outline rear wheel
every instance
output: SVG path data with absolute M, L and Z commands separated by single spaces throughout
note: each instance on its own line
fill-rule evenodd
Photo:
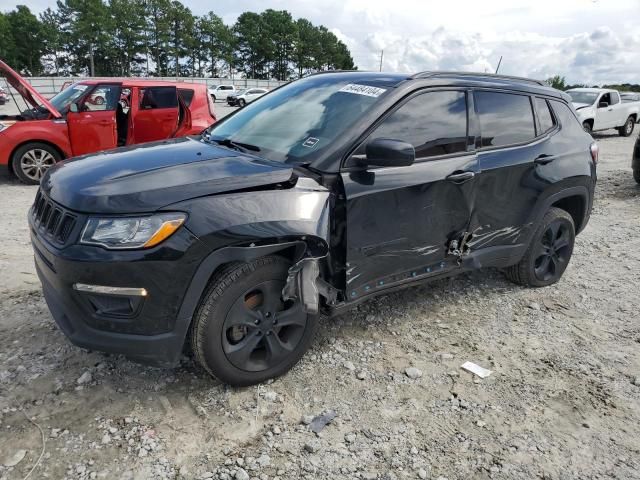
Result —
M 519 263 L 506 269 L 505 274 L 509 280 L 522 285 L 534 287 L 541 287 L 551 285 L 559 280 L 568 266 L 574 248 L 575 236 L 575 228 L 572 216 L 562 209 L 552 207 L 545 215 L 534 235 L 527 250 Z
M 283 301 L 281 295 L 290 265 L 285 259 L 270 255 L 247 263 L 236 263 L 229 266 L 213 279 L 194 318 L 190 338 L 195 357 L 210 374 L 224 382 L 236 386 L 244 386 L 259 383 L 285 373 L 297 363 L 312 342 L 317 323 L 317 316 L 307 314 L 298 301 Z
M 626 121 L 624 125 L 618 129 L 619 135 L 625 137 L 626 137 L 630 136 L 633 132 L 635 124 L 635 120 L 631 115 Z
M 51 146 L 45 143 L 33 142 L 22 146 L 15 151 L 12 157 L 12 168 L 17 177 L 25 184 L 38 184 L 48 169 L 62 159 L 57 150 Z
M 639 185 L 640 183 L 640 169 L 635 169 L 637 170 L 633 170 L 633 176 L 635 180 Z

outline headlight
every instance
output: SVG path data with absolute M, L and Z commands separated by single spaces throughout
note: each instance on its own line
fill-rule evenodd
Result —
M 81 237 L 81 243 L 102 246 L 109 249 L 126 249 L 149 248 L 159 244 L 173 234 L 185 221 L 186 215 L 182 213 L 164 213 L 154 215 L 139 217 L 90 218 L 87 222 Z

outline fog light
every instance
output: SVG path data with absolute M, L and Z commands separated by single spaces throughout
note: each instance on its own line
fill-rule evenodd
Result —
M 74 289 L 81 292 L 108 295 L 131 296 L 138 296 L 145 297 L 147 296 L 147 292 L 145 288 L 119 287 L 90 285 L 86 284 L 77 283 L 73 285 Z

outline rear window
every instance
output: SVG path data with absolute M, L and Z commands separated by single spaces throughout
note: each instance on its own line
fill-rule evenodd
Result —
M 535 99 L 536 105 L 536 109 L 538 117 L 540 124 L 540 133 L 545 133 L 550 130 L 554 127 L 554 120 L 548 104 L 546 100 L 542 98 L 536 97 Z
M 178 102 L 176 88 L 174 87 L 153 87 L 149 88 L 140 89 L 140 109 L 146 109 L 173 108 L 177 108 Z
M 180 97 L 186 106 L 189 107 L 193 99 L 194 94 L 194 90 L 190 89 L 178 89 L 178 93 Z
M 534 118 L 529 97 L 524 95 L 485 91 L 476 91 L 474 95 L 475 101 L 475 109 L 479 116 L 483 147 L 496 147 L 526 142 L 535 138 Z

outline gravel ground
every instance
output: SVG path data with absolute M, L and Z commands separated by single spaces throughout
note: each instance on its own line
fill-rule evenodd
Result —
M 0 178 L 0 244 L 0 438 L 0 479 L 22 479 L 36 463 L 45 444 L 43 457 L 31 478 L 72 479 L 271 479 L 327 478 L 394 479 L 529 479 L 640 478 L 640 328 L 637 314 L 640 279 L 640 189 L 633 181 L 629 167 L 634 138 L 620 138 L 613 134 L 597 135 L 602 150 L 596 201 L 590 224 L 577 241 L 572 263 L 559 284 L 545 289 L 525 289 L 509 283 L 494 269 L 473 273 L 378 298 L 341 317 L 325 321 L 314 347 L 289 374 L 265 385 L 236 390 L 216 383 L 187 357 L 174 371 L 136 365 L 121 357 L 86 351 L 70 345 L 54 324 L 42 298 L 34 271 L 25 218 L 36 189 Z M 470 360 L 494 371 L 487 379 L 475 378 L 458 367 Z M 311 429 L 332 417 L 332 421 L 316 434 Z

